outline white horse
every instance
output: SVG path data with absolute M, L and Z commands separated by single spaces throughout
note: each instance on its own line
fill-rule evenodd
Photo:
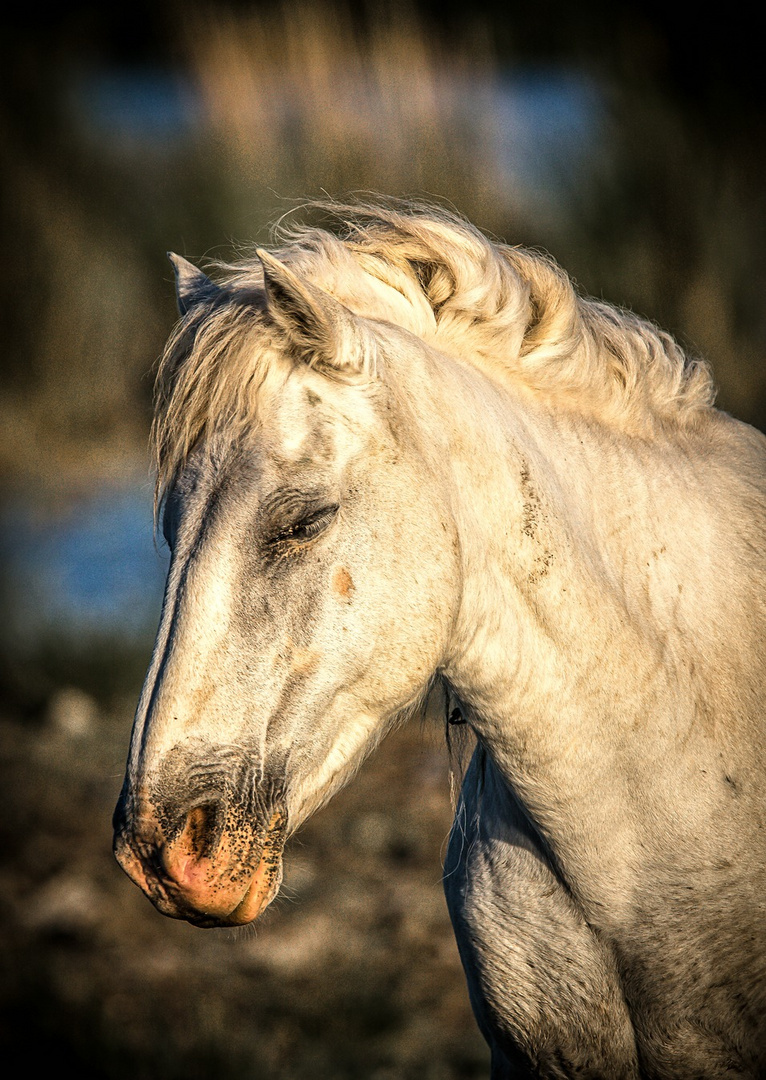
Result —
M 420 707 L 436 683 L 446 686 L 479 741 L 462 788 L 445 869 L 445 888 L 475 1014 L 492 1051 L 493 1077 L 691 1078 L 766 1075 L 766 792 L 765 672 L 766 438 L 713 408 L 710 372 L 647 322 L 576 294 L 567 276 L 538 254 L 491 243 L 464 221 L 423 207 L 336 209 L 341 235 L 305 227 L 283 235 L 283 248 L 219 269 L 220 283 L 174 256 L 181 318 L 161 365 L 154 437 L 165 534 L 173 552 L 159 632 L 136 718 L 125 784 L 115 817 L 117 858 L 163 913 L 205 926 L 242 924 L 256 918 L 278 891 L 285 838 L 338 790 L 391 727 Z

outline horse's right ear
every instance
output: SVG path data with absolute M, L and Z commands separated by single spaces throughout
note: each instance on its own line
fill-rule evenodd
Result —
M 168 257 L 174 268 L 176 287 L 177 304 L 180 315 L 183 316 L 198 303 L 211 300 L 216 294 L 220 292 L 220 288 L 202 271 L 184 258 L 168 251 Z
M 264 284 L 269 312 L 274 322 L 283 332 L 297 357 L 329 374 L 372 374 L 374 370 L 374 350 L 370 336 L 365 330 L 364 323 L 342 304 L 320 288 L 298 277 L 287 266 L 265 250 L 259 248 L 257 252 L 263 268 Z

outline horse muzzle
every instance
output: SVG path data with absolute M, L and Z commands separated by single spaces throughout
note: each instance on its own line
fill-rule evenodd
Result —
M 188 921 L 203 928 L 242 925 L 255 920 L 276 896 L 282 879 L 282 854 L 286 835 L 287 815 L 282 808 L 273 809 L 265 821 L 244 821 L 230 814 L 220 827 L 220 808 L 209 805 L 195 806 L 167 835 L 153 816 L 131 814 L 124 811 L 121 803 L 115 814 L 114 854 L 120 866 L 163 915 Z

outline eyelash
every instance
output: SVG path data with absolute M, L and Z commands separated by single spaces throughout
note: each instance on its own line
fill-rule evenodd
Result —
M 308 543 L 317 537 L 330 525 L 338 510 L 337 504 L 324 508 L 299 521 L 277 532 L 270 542 L 273 547 L 280 548 L 299 547 Z

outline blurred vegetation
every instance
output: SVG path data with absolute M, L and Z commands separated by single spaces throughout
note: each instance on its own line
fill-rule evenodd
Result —
M 660 5 L 519 6 L 481 3 L 337 5 L 311 0 L 284 0 L 268 4 L 136 3 L 127 12 L 88 4 L 60 4 L 44 24 L 17 11 L 1 46 L 4 80 L 0 119 L 4 251 L 3 376 L 0 392 L 0 468 L 5 481 L 116 474 L 143 461 L 151 398 L 150 370 L 175 316 L 167 248 L 195 257 L 227 253 L 236 241 L 266 240 L 268 224 L 300 198 L 367 190 L 444 199 L 496 236 L 549 249 L 584 289 L 652 316 L 714 362 L 722 406 L 763 427 L 766 414 L 764 287 L 763 76 L 752 28 L 698 12 L 692 33 Z M 598 89 L 594 144 L 547 166 L 556 173 L 556 199 L 535 197 L 501 161 L 508 141 L 500 95 L 509 78 L 532 71 L 547 77 L 574 72 Z M 117 111 L 105 112 L 104 101 L 121 89 Z M 162 91 L 152 112 L 151 87 Z

